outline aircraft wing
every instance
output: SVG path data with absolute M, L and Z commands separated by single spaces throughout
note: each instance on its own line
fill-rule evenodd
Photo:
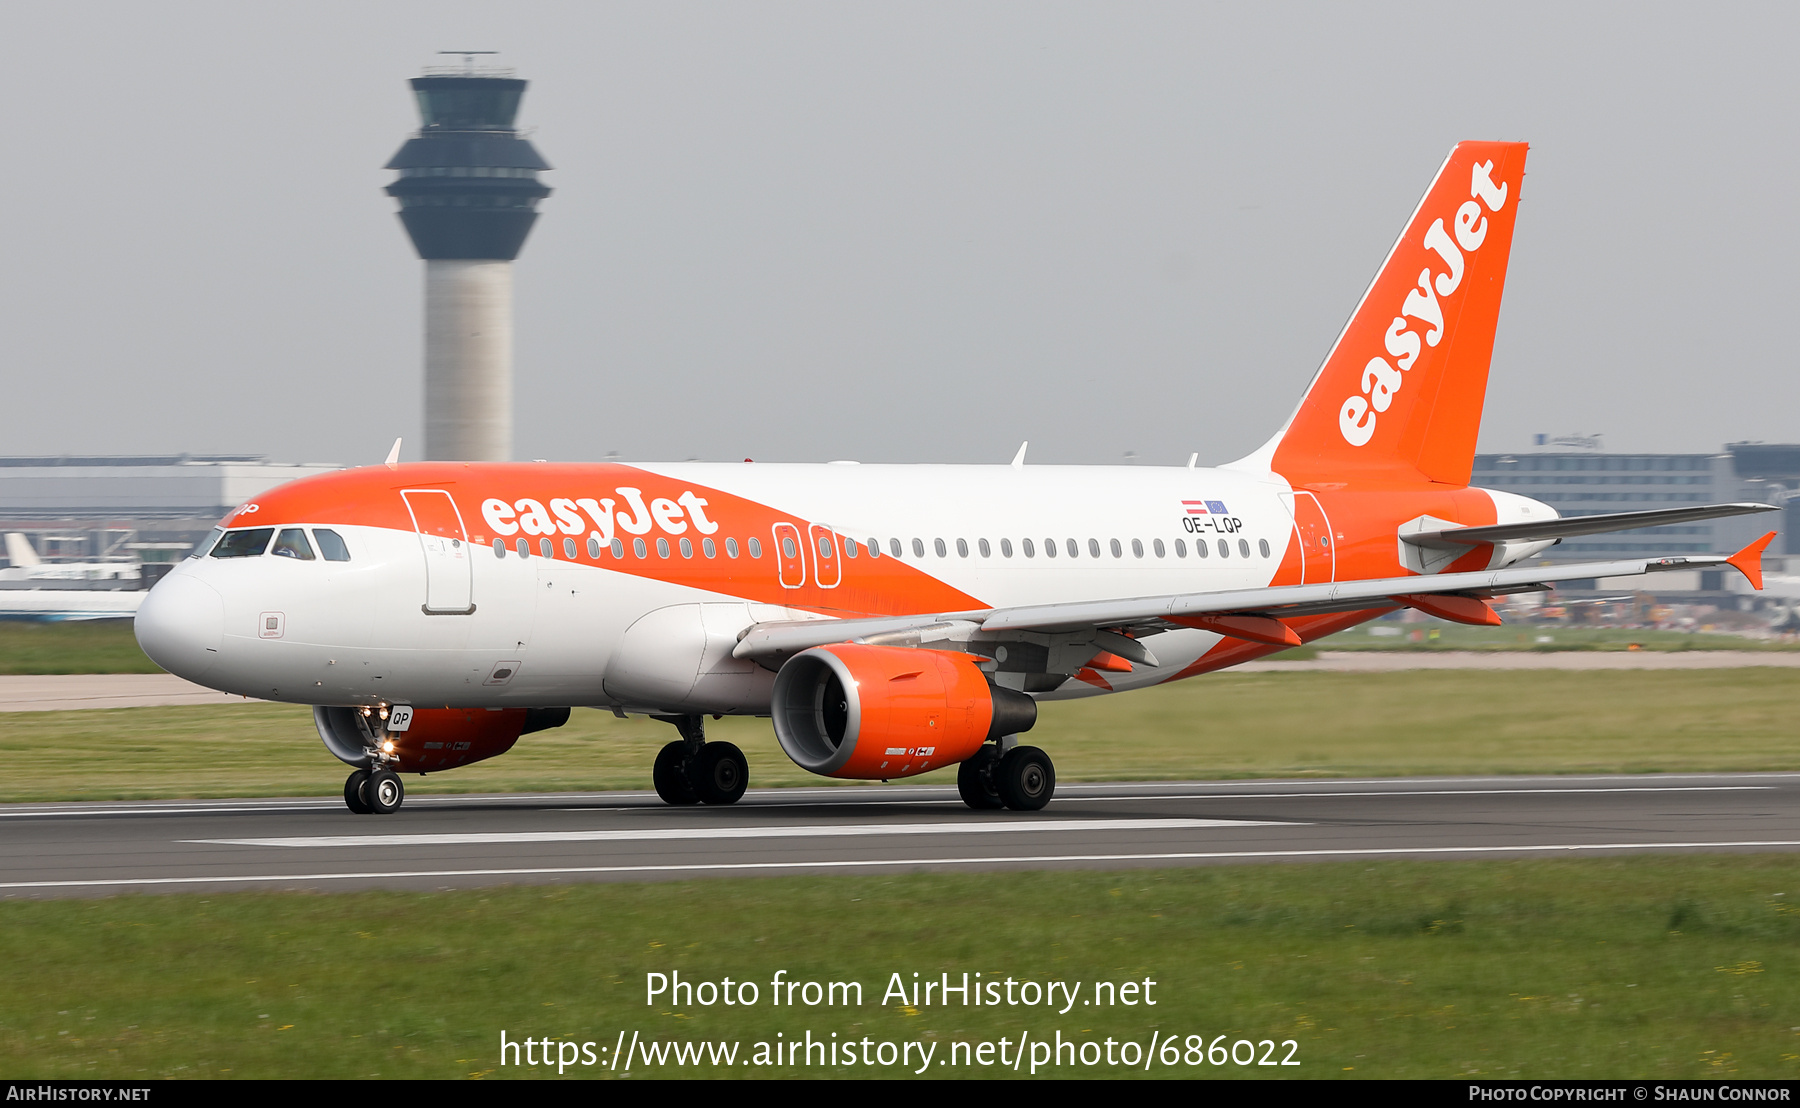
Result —
M 1779 510 L 1775 505 L 1741 502 L 1666 509 L 1590 515 L 1484 526 L 1452 527 L 1406 534 L 1405 541 L 1421 546 L 1464 547 L 1486 542 L 1546 540 L 1687 523 L 1711 519 Z
M 918 645 L 928 645 L 936 630 L 946 640 L 976 632 L 992 638 L 1008 632 L 1102 632 L 1111 651 L 1139 663 L 1157 666 L 1154 656 L 1136 639 L 1175 627 L 1205 627 L 1255 641 L 1300 643 L 1280 621 L 1281 617 L 1410 606 L 1442 615 L 1456 612 L 1459 599 L 1466 610 L 1484 611 L 1486 599 L 1518 592 L 1543 591 L 1557 582 L 1729 565 L 1743 573 L 1755 588 L 1761 589 L 1761 552 L 1775 536 L 1772 532 L 1735 554 L 1592 562 L 1364 580 L 1035 605 L 961 612 L 761 623 L 746 629 L 733 651 L 735 657 L 774 666 L 787 657 L 816 646 L 921 632 Z

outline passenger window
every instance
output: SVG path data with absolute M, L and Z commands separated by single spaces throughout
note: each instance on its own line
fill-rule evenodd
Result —
M 867 543 L 869 554 L 872 559 L 881 557 L 881 547 L 878 539 L 871 537 Z
M 947 551 L 945 541 L 941 538 L 934 539 L 934 547 L 936 555 L 940 558 L 947 557 Z
M 333 530 L 322 528 L 315 528 L 313 534 L 321 554 L 326 561 L 347 562 L 351 560 L 350 553 L 342 537 Z M 495 541 L 499 546 L 500 540 Z
M 832 555 L 830 540 L 828 536 L 820 534 L 817 538 L 817 545 L 818 553 L 820 557 L 829 559 Z
M 598 560 L 601 555 L 602 546 L 597 536 L 590 536 L 587 543 L 589 559 Z
M 648 557 L 647 546 L 644 539 L 640 538 L 633 539 L 633 549 L 635 556 L 639 559 L 644 559 Z
M 497 559 L 503 559 L 506 555 L 507 549 L 504 539 L 500 538 L 495 538 L 492 545 L 493 551 Z M 323 541 L 320 546 L 324 546 Z
M 542 557 L 546 559 L 554 559 L 554 549 L 551 541 L 548 537 L 540 539 L 540 552 Z
M 1009 558 L 1013 557 L 1013 548 L 1009 539 L 1003 538 L 1000 542 L 1001 551 L 1004 557 Z
M 679 540 L 679 548 L 683 559 L 693 557 L 693 548 L 690 538 L 684 537 Z
M 1144 548 L 1141 540 L 1133 539 L 1132 546 L 1134 557 L 1141 558 L 1144 556 Z
M 987 558 L 991 557 L 991 548 L 988 541 L 984 538 L 977 541 L 980 553 L 983 558 Z
M 858 543 L 855 539 L 846 538 L 844 541 L 844 550 L 846 557 L 854 559 L 859 556 Z
M 616 559 L 622 560 L 624 557 L 624 545 L 621 539 L 616 538 L 611 541 L 610 547 L 612 556 Z
M 1261 557 L 1265 559 L 1269 558 L 1271 552 L 1269 542 L 1265 539 L 1261 539 L 1258 544 Z
M 717 558 L 717 548 L 714 541 L 709 537 L 702 540 L 702 551 L 705 557 L 709 559 Z
M 1122 547 L 1120 541 L 1115 538 L 1110 541 L 1110 548 L 1112 555 L 1116 558 L 1122 558 Z M 1138 555 L 1141 556 L 1141 547 Z
M 1066 546 L 1067 552 L 1070 557 L 1078 557 L 1079 553 L 1079 545 L 1076 539 L 1071 538 L 1066 540 Z M 1097 542 L 1094 546 L 1095 557 L 1098 554 Z
M 912 539 L 912 548 L 915 557 L 920 558 L 924 557 L 925 550 L 922 539 L 917 538 Z
M 747 549 L 750 557 L 754 559 L 759 559 L 762 555 L 762 549 L 759 539 L 755 537 L 750 537 L 747 541 Z
M 1250 548 L 1247 539 L 1238 539 L 1238 548 L 1241 557 L 1248 558 L 1250 555 Z
M 727 557 L 735 559 L 739 556 L 739 549 L 737 541 L 735 538 L 728 537 L 725 543 L 725 549 Z
M 299 528 L 287 528 L 280 531 L 270 551 L 273 555 L 303 560 L 314 560 L 315 556 L 303 530 Z
M 1052 538 L 1048 538 L 1044 541 L 1043 548 L 1047 558 L 1054 558 L 1058 556 L 1058 547 L 1056 541 Z
M 1228 558 L 1230 554 L 1230 549 L 1228 541 L 1223 539 L 1218 539 L 1217 544 L 1219 555 L 1223 558 Z
M 889 549 L 893 557 L 902 557 L 903 554 L 901 541 L 897 538 L 891 538 L 889 542 Z
M 656 542 L 656 547 L 659 557 L 665 559 L 670 556 L 670 547 L 666 538 L 659 537 Z
M 244 530 L 226 531 L 212 550 L 211 556 L 215 558 L 255 557 L 263 554 L 274 532 L 274 528 L 258 528 Z
M 1153 547 L 1156 557 L 1161 558 L 1166 557 L 1166 546 L 1160 538 L 1153 540 Z
M 1090 538 L 1088 541 L 1088 548 L 1091 557 L 1098 558 L 1101 552 L 1099 543 L 1097 539 Z
M 784 535 L 781 539 L 781 546 L 783 557 L 791 559 L 797 557 L 797 548 L 792 538 Z
M 212 528 L 205 538 L 194 547 L 189 557 L 194 558 L 200 558 L 206 556 L 212 549 L 214 545 L 224 533 L 223 528 Z
M 1210 549 L 1208 545 L 1204 539 L 1197 539 L 1195 546 L 1195 552 L 1197 556 L 1203 559 L 1209 557 Z
M 565 537 L 563 541 L 563 547 L 565 559 L 573 561 L 576 557 L 576 546 L 573 537 Z
M 1022 540 L 1022 547 L 1025 558 L 1031 558 L 1035 557 L 1033 540 L 1026 538 Z

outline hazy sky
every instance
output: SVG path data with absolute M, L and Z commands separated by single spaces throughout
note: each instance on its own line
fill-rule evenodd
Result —
M 381 167 L 418 121 L 405 82 L 444 49 L 493 49 L 531 83 L 520 119 L 553 166 L 543 215 L 517 266 L 517 448 L 521 458 L 1006 461 L 1027 437 L 1033 462 L 1226 461 L 1256 447 L 1287 415 L 1450 146 L 1465 137 L 1532 142 L 1489 395 L 1483 449 L 1523 448 L 1532 432 L 1601 432 L 1612 449 L 1710 450 L 1731 439 L 1798 441 L 1794 347 L 1800 232 L 1794 45 L 1800 38 L 1800 5 L 919 3 L 18 3 L 0 5 L 7 56 L 0 91 L 13 119 L 0 187 L 0 453 L 262 452 L 284 460 L 378 462 L 396 434 L 420 445 L 421 267 L 397 223 Z

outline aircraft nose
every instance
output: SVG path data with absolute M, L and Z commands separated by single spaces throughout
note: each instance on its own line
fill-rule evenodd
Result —
M 222 642 L 223 620 L 223 599 L 217 591 L 202 581 L 178 573 L 158 582 L 144 599 L 135 619 L 135 633 L 140 646 L 153 661 L 165 670 L 198 683 L 217 661 Z

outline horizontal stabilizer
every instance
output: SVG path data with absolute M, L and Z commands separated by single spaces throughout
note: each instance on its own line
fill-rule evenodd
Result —
M 1762 554 L 1775 537 L 1776 532 L 1770 532 L 1726 559 L 1727 564 L 1740 571 L 1756 591 L 1763 590 L 1763 580 L 1761 562 Z
M 1471 546 L 1481 543 L 1548 540 L 1671 525 L 1779 510 L 1773 505 L 1746 502 L 1582 516 L 1471 527 L 1454 527 L 1403 535 L 1406 542 L 1421 546 Z

